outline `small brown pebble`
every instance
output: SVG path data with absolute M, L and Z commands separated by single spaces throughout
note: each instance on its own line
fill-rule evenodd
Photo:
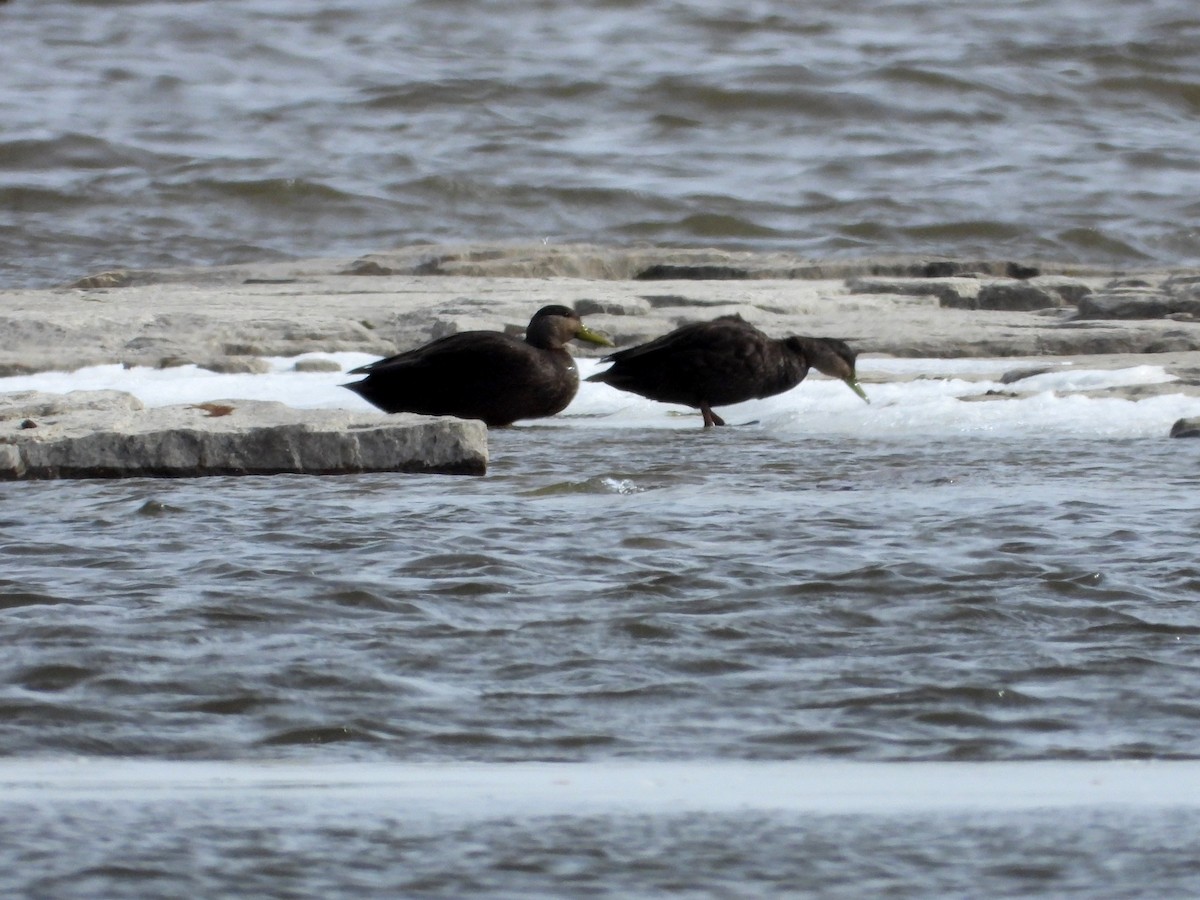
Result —
M 202 403 L 190 407 L 206 411 L 207 417 L 218 417 L 228 415 L 234 411 L 235 407 L 228 405 L 213 403 Z

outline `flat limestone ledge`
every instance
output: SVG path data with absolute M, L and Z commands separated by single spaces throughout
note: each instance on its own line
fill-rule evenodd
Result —
M 248 266 L 98 273 L 52 290 L 0 290 L 0 377 L 105 363 L 161 367 L 192 363 L 216 371 L 258 371 L 265 357 L 292 357 L 311 352 L 351 351 L 388 356 L 455 332 L 474 329 L 521 331 L 539 306 L 562 303 L 571 306 L 622 348 L 653 339 L 684 323 L 737 312 L 772 335 L 807 334 L 842 337 L 861 353 L 908 357 L 1007 357 L 1200 352 L 1200 270 L 1165 270 L 1128 273 L 1060 265 L 1012 266 L 990 261 L 887 259 L 815 264 L 781 254 L 586 247 L 421 247 L 350 260 L 302 260 Z M 571 345 L 574 356 L 602 356 L 605 349 Z
M 386 472 L 483 475 L 488 461 L 486 426 L 480 422 L 412 415 L 390 415 L 333 410 L 298 410 L 277 402 L 234 399 L 148 409 L 134 396 L 119 391 L 77 391 L 62 395 L 28 391 L 0 394 L 0 480 L 73 478 L 160 477 L 189 477 L 210 475 L 327 474 Z

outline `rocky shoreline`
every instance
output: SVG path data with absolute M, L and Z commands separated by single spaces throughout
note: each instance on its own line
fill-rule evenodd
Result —
M 193 364 L 220 372 L 265 372 L 264 357 L 344 350 L 387 356 L 457 331 L 476 329 L 522 330 L 532 311 L 551 302 L 569 304 L 622 347 L 650 339 L 686 322 L 737 312 L 772 334 L 799 333 L 842 337 L 863 354 L 909 357 L 1014 357 L 1077 361 L 1103 368 L 1154 362 L 1179 379 L 1159 389 L 1200 394 L 1200 270 L 1123 271 L 1022 261 L 907 258 L 814 262 L 784 255 L 725 251 L 505 245 L 452 247 L 419 246 L 347 260 L 307 260 L 246 266 L 97 273 L 52 290 L 0 291 L 0 377 L 110 363 L 157 367 Z M 275 426 L 343 435 L 326 457 L 255 466 L 220 462 L 238 457 L 230 435 L 253 435 L 252 417 L 216 416 L 173 406 L 173 412 L 124 410 L 142 434 L 192 433 L 226 435 L 226 449 L 185 464 L 141 461 L 114 469 L 112 452 L 92 474 L 195 474 L 242 471 L 368 471 L 381 462 L 360 444 L 369 430 L 422 428 L 421 423 L 365 414 L 374 424 L 305 411 L 301 416 L 255 409 Z M 0 478 L 88 474 L 86 464 L 32 463 L 31 447 L 45 448 L 53 431 L 19 407 L 51 401 L 0 395 Z M 446 461 L 416 438 L 390 468 L 400 471 L 482 471 L 486 466 L 486 435 L 479 455 L 480 424 L 442 420 L 462 449 L 461 458 Z M 83 410 L 63 430 L 97 431 L 116 410 Z M 1188 436 L 1198 430 L 1181 422 L 1173 432 Z M 599 355 L 602 350 L 577 347 L 578 355 Z M 1019 366 L 1014 365 L 1014 391 L 1019 391 Z M 246 400 L 226 403 L 249 411 Z
M 848 340 L 862 353 L 907 357 L 1019 357 L 1151 354 L 1183 367 L 1200 348 L 1200 270 L 1134 272 L 1008 262 L 895 259 L 816 264 L 777 255 L 667 249 L 626 250 L 541 247 L 412 248 L 351 260 L 309 260 L 248 266 L 99 273 L 50 290 L 0 291 L 0 376 L 112 363 L 163 367 L 191 363 L 218 371 L 261 371 L 261 357 L 350 350 L 387 356 L 442 335 L 475 328 L 522 330 L 532 311 L 547 303 L 567 303 L 622 346 L 650 339 L 684 322 L 737 311 L 769 332 L 835 335 Z

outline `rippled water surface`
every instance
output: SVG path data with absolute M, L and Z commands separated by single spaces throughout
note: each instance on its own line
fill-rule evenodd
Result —
M 1199 752 L 1200 668 L 1194 658 L 1200 573 L 1193 550 L 1200 514 L 1189 497 L 1195 460 L 1163 441 L 1023 443 L 807 440 L 750 432 L 653 431 L 606 436 L 583 430 L 530 427 L 494 432 L 492 474 L 482 479 L 387 476 L 8 484 L 4 493 L 0 633 L 5 647 L 2 752 L 230 758 L 325 755 L 366 759 L 579 760 L 608 757 L 768 759 L 825 756 L 876 760 L 1175 757 Z
M 1034 256 L 1122 265 L 1200 262 L 1193 141 L 1200 102 L 1200 23 L 1190 0 L 1057 0 L 984 5 L 973 2 L 679 2 L 566 4 L 511 0 L 475 5 L 441 1 L 244 0 L 235 6 L 144 1 L 16 0 L 0 7 L 5 76 L 0 92 L 0 280 L 9 285 L 51 285 L 106 266 L 231 262 L 291 255 L 355 254 L 416 241 L 516 240 L 678 243 L 786 249 L 818 256 L 888 252 Z
M 983 814 L 970 803 L 917 800 L 917 808 L 835 814 L 801 796 L 823 778 L 843 782 L 851 769 L 760 766 L 757 771 L 709 766 L 606 768 L 503 766 L 502 774 L 518 768 L 536 813 L 512 813 L 512 787 L 493 767 L 372 767 L 237 769 L 208 766 L 206 777 L 178 765 L 155 767 L 141 790 L 129 795 L 128 766 L 102 766 L 99 774 L 118 783 L 76 790 L 47 767 L 31 767 L 32 782 L 3 785 L 19 798 L 5 805 L 16 812 L 7 826 L 0 885 L 20 884 L 37 897 L 319 896 L 422 897 L 502 896 L 725 897 L 999 896 L 1178 897 L 1194 895 L 1200 872 L 1195 804 L 1161 804 L 1058 806 L 1062 793 L 1043 810 L 1020 801 Z M 864 781 L 875 789 L 897 769 L 935 769 L 913 775 L 918 790 L 903 791 L 912 800 L 921 790 L 961 788 L 963 765 L 952 767 L 909 766 L 872 768 Z M 786 781 L 773 795 L 760 791 L 735 808 L 688 798 L 680 810 L 669 784 L 684 783 L 728 797 L 727 785 L 764 787 L 780 777 Z M 476 808 L 431 813 L 426 785 L 452 795 L 484 786 Z M 991 766 L 970 776 L 1002 782 L 990 795 L 1030 795 L 1013 766 Z M 1182 777 L 1182 789 L 1195 791 L 1197 769 L 1185 764 L 1159 776 L 1134 776 L 1134 791 Z M 1028 767 L 1032 779 L 1081 782 L 1062 765 Z M 52 874 L 28 877 L 47 868 L 61 842 L 72 847 Z M 1111 765 L 1088 768 L 1083 780 L 1105 783 L 1113 773 Z M 594 779 L 620 797 L 614 802 L 580 784 Z M 776 795 L 800 800 L 800 808 L 774 806 Z M 6 851 L 16 840 L 29 849 L 19 856 Z M 46 804 L 46 791 L 56 791 L 54 806 Z
M 1188 444 L 1154 439 L 860 437 L 753 429 L 604 429 L 556 425 L 493 430 L 491 472 L 481 479 L 390 475 L 0 484 L 0 754 L 16 758 L 347 762 L 398 764 L 666 761 L 885 761 L 1128 760 L 1196 757 L 1200 665 L 1196 664 L 1199 513 L 1191 497 L 1196 462 Z M 757 896 L 792 890 L 853 897 L 868 883 L 899 896 L 970 893 L 979 883 L 996 892 L 1142 890 L 1150 859 L 1158 889 L 1188 895 L 1197 885 L 1194 809 L 1133 813 L 1095 807 L 1069 814 L 797 815 L 751 806 L 743 813 L 499 813 L 469 822 L 407 813 L 403 801 L 323 798 L 330 785 L 318 772 L 307 790 L 163 795 L 0 801 L 12 840 L 0 884 L 31 896 L 171 896 L 251 890 L 290 896 L 354 890 L 376 896 L 595 895 Z

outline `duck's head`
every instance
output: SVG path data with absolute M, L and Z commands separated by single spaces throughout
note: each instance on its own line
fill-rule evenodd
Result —
M 857 353 L 842 340 L 834 338 L 805 338 L 795 337 L 788 340 L 789 345 L 803 355 L 809 365 L 824 374 L 842 381 L 868 404 L 869 399 L 857 379 L 855 368 Z
M 573 339 L 577 339 L 602 346 L 615 346 L 607 337 L 586 327 L 579 316 L 571 308 L 560 305 L 551 305 L 539 309 L 532 318 L 526 331 L 526 341 L 534 346 L 557 350 Z

